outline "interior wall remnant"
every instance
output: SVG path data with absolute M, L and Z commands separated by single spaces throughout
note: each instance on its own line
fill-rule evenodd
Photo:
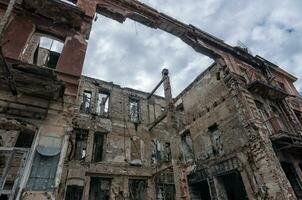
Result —
M 68 185 L 66 189 L 65 200 L 80 200 L 82 199 L 83 191 L 84 187 L 83 186 L 73 185 Z
M 110 197 L 111 179 L 105 178 L 95 177 L 91 177 L 90 185 L 89 200 L 109 200 L 110 198 Z
M 219 186 L 218 191 L 218 193 L 221 198 L 221 199 L 236 200 L 248 200 L 248 198 L 242 178 L 239 172 L 237 171 L 235 171 L 230 173 L 218 176 L 217 178 L 217 182 Z
M 129 164 L 139 166 L 143 165 L 142 164 L 142 141 L 139 137 L 135 136 L 134 136 L 130 138 L 131 142 L 131 146 L 130 149 L 131 151 L 130 155 L 131 159 L 131 163 Z
M 77 160 L 81 160 L 85 159 L 87 152 L 87 145 L 88 131 L 86 130 L 80 129 L 76 129 L 75 148 L 75 159 Z
M 211 139 L 213 152 L 214 155 L 219 155 L 223 154 L 223 144 L 222 142 L 220 130 L 219 131 L 218 125 L 219 124 L 215 123 L 209 127 L 208 128 L 209 134 Z
M 147 195 L 146 191 L 147 187 L 147 183 L 146 180 L 136 179 L 129 179 L 128 183 L 129 193 L 129 199 L 132 200 L 143 200 L 147 199 Z
M 183 152 L 183 156 L 186 163 L 187 162 L 194 159 L 193 143 L 190 132 L 189 130 L 185 131 L 181 136 L 181 147 Z
M 288 162 L 281 162 L 281 166 L 285 174 L 293 189 L 296 196 L 298 200 L 302 199 L 302 183 L 295 169 L 293 164 Z

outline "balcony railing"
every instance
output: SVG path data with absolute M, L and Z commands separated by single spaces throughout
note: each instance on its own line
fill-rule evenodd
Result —
M 267 83 L 266 81 L 262 80 L 253 80 L 249 81 L 247 86 L 248 90 L 252 91 L 253 92 L 269 98 L 274 100 L 278 100 L 283 99 L 288 96 L 288 93 L 276 85 Z

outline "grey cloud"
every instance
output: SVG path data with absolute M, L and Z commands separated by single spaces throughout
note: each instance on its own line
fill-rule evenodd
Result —
M 254 54 L 258 54 L 274 62 L 299 78 L 302 74 L 301 60 L 302 50 L 302 14 L 300 10 L 302 6 L 302 1 L 298 0 L 287 1 L 275 0 L 251 0 L 247 1 L 229 0 L 207 0 L 203 1 L 197 0 L 143 0 L 143 2 L 169 15 L 186 23 L 190 23 L 212 34 L 221 38 L 230 44 L 235 45 L 239 40 L 246 44 Z M 146 91 L 150 91 L 160 79 L 160 72 L 163 67 L 170 68 L 173 93 L 176 95 L 183 89 L 201 72 L 212 62 L 208 58 L 196 52 L 177 38 L 159 30 L 155 30 L 129 20 L 122 24 L 101 16 L 93 26 L 84 66 L 84 74 L 109 81 L 113 81 L 118 84 Z M 298 90 L 302 90 L 302 79 L 296 83 Z

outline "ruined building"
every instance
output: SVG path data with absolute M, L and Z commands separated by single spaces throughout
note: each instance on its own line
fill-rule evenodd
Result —
M 230 46 L 219 39 L 191 25 L 184 24 L 135 0 L 0 0 L 0 89 L 0 169 L 1 173 L 0 186 L 0 200 L 12 199 L 37 200 L 51 199 L 80 200 L 105 200 L 109 199 L 150 200 L 196 199 L 211 200 L 242 200 L 246 199 L 295 200 L 302 199 L 302 100 L 293 84 L 298 79 L 260 56 L 252 56 L 243 48 Z M 93 18 L 96 13 L 106 16 L 122 23 L 128 18 L 141 23 L 149 27 L 163 30 L 177 37 L 200 53 L 210 57 L 215 61 L 176 97 L 172 97 L 168 71 L 164 70 L 158 73 L 159 84 L 152 91 L 144 92 L 120 86 L 112 83 L 81 76 L 87 43 Z M 160 87 L 164 87 L 164 98 L 153 94 Z

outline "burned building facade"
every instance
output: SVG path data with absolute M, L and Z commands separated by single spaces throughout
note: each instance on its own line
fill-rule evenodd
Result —
M 164 200 L 181 199 L 209 199 L 226 200 L 259 199 L 291 200 L 302 199 L 302 100 L 294 85 L 296 78 L 279 67 L 259 56 L 253 56 L 240 47 L 233 47 L 193 26 L 184 24 L 135 0 L 78 0 L 71 1 L 49 0 L 0 0 L 0 14 L 1 18 L 0 31 L 0 82 L 0 166 L 1 175 L 0 184 L 0 199 L 64 199 L 68 200 L 123 199 L 139 200 L 144 199 Z M 210 57 L 215 61 L 176 97 L 172 98 L 169 73 L 166 69 L 162 71 L 162 78 L 152 92 L 143 92 L 81 75 L 91 25 L 96 12 L 123 23 L 128 17 L 151 28 L 158 28 L 178 37 L 198 52 Z M 164 97 L 154 95 L 155 90 L 164 86 Z

